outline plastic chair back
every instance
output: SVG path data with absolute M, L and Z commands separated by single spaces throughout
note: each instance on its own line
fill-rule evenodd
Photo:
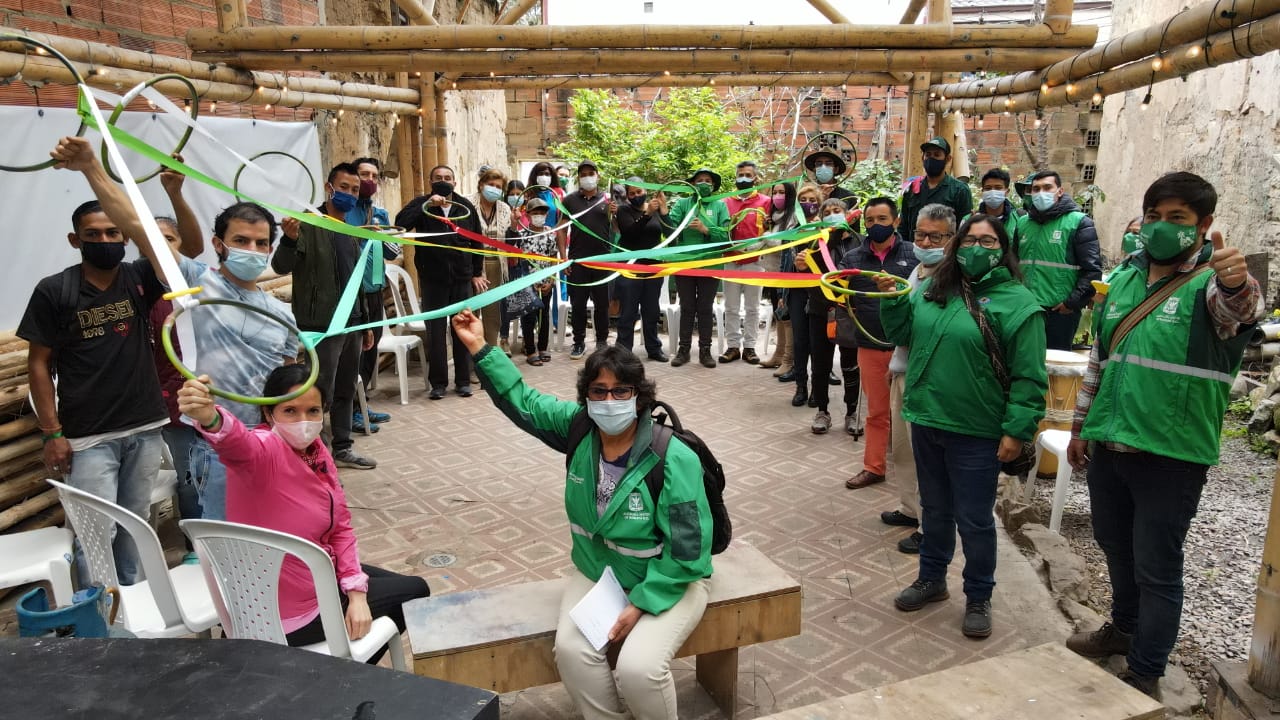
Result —
M 421 312 L 418 293 L 408 272 L 399 266 L 388 264 L 386 268 L 386 275 L 391 284 L 397 314 L 401 316 L 405 315 L 401 292 L 402 287 L 404 291 L 403 297 L 407 298 L 410 314 L 417 314 Z

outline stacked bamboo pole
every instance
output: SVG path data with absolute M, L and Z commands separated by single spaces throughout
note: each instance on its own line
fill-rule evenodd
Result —
M 48 475 L 43 466 L 43 444 L 38 423 L 28 404 L 27 344 L 9 332 L 0 334 L 0 533 L 30 530 L 59 524 L 64 520 L 56 492 L 45 481 Z
M 826 87 L 844 85 L 889 86 L 899 84 L 897 78 L 887 73 L 819 73 L 699 74 L 674 73 L 669 75 L 635 74 L 577 76 L 551 76 L 516 78 L 462 77 L 454 84 L 458 90 L 509 89 L 542 89 L 546 90 L 590 88 L 676 87 L 730 86 L 741 87 Z
M 432 15 L 430 11 L 417 0 L 396 0 L 396 5 L 403 10 L 411 23 L 421 26 L 437 26 L 437 22 Z

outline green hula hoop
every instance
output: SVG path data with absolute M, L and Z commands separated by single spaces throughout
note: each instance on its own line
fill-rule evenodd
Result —
M 289 153 L 282 151 L 269 150 L 254 155 L 249 158 L 250 162 L 266 156 L 277 155 L 285 157 L 299 164 L 303 169 L 310 183 L 309 203 L 314 204 L 316 199 L 316 181 L 309 168 L 297 157 Z M 238 183 L 242 173 L 247 166 L 247 163 L 241 165 L 237 170 L 233 179 L 233 189 L 239 193 L 239 188 Z
M 393 225 L 362 225 L 360 229 L 366 229 L 374 232 L 396 236 L 405 234 L 408 230 L 402 227 Z
M 469 218 L 472 214 L 470 210 L 458 203 L 450 203 L 463 208 L 466 214 L 459 216 L 449 216 L 437 215 L 428 211 L 428 201 L 423 202 L 421 209 L 422 213 L 426 216 L 447 224 L 451 222 Z
M 819 280 L 820 286 L 838 295 L 877 298 L 894 298 L 908 294 L 911 289 L 908 279 L 893 274 L 879 271 L 870 271 L 860 270 L 855 268 L 831 271 L 822 275 Z M 859 276 L 871 278 L 884 277 L 892 279 L 902 287 L 898 290 L 887 292 L 876 291 L 872 292 L 855 290 L 835 284 L 833 281 L 852 276 Z
M 71 74 L 77 86 L 84 84 L 85 80 L 73 63 L 64 55 L 51 46 L 24 35 L 9 33 L 0 33 L 0 42 L 16 42 L 41 50 L 60 62 Z M 56 164 L 55 160 L 49 159 L 43 162 L 21 166 L 13 166 L 0 164 L 0 170 L 12 172 L 30 172 L 52 167 Z M 79 127 L 74 134 L 77 138 L 85 133 L 86 125 L 82 117 Z
M 319 374 L 318 356 L 314 348 L 304 342 L 311 371 L 305 382 L 292 392 L 274 397 L 260 397 L 240 395 L 209 384 L 207 389 L 215 396 L 231 401 L 254 405 L 265 406 L 276 405 L 300 397 L 315 385 Z M 167 357 L 182 376 L 188 379 L 197 379 L 196 374 L 182 363 L 173 346 L 172 331 L 177 319 L 187 309 L 180 304 L 175 304 L 174 310 L 163 323 L 161 337 L 162 345 Z M 196 300 L 192 307 L 203 305 L 222 305 L 260 314 L 281 325 L 300 338 L 302 333 L 292 324 L 256 306 L 236 301 L 210 298 Z
M 193 83 L 185 76 L 170 73 L 157 76 L 136 86 L 123 96 L 120 103 L 118 103 L 107 120 L 107 124 L 113 127 L 128 105 L 146 89 L 161 81 L 174 80 L 181 82 L 188 88 L 191 100 L 190 117 L 194 121 L 199 115 L 199 95 Z M 118 177 L 111 168 L 109 155 L 105 139 L 101 147 L 100 155 L 104 169 L 113 180 L 119 183 L 123 182 L 122 178 Z M 189 140 L 194 128 L 190 126 L 184 126 L 185 129 L 171 155 L 175 155 L 181 152 Z M 155 170 L 148 174 L 134 178 L 139 185 L 153 178 L 165 170 L 165 166 L 158 166 Z

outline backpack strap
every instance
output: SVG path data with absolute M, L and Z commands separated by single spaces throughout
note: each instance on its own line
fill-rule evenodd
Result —
M 570 467 L 574 455 L 579 445 L 588 438 L 595 426 L 593 421 L 589 417 L 584 408 L 572 417 L 569 427 L 567 439 L 567 448 L 565 452 L 565 460 L 566 468 Z
M 665 462 L 668 446 L 674 433 L 672 427 L 654 422 L 653 431 L 653 436 L 650 447 L 658 455 L 658 461 L 647 473 L 645 480 L 651 498 L 656 508 L 658 500 L 665 483 Z

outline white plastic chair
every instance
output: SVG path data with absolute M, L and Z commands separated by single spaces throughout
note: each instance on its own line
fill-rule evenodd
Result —
M 400 328 L 406 328 L 412 332 L 425 332 L 425 324 L 419 320 L 401 325 L 393 325 L 387 328 L 379 340 L 377 347 L 378 354 L 394 353 L 400 393 L 401 405 L 409 405 L 408 374 L 407 376 L 409 350 L 417 349 L 424 376 L 424 382 L 429 389 L 428 368 L 425 348 L 421 337 L 411 334 L 397 334 Z M 392 283 L 391 287 L 396 317 L 403 317 L 421 312 L 411 280 L 407 272 L 395 265 L 386 265 L 387 277 Z M 400 290 L 402 284 L 406 288 L 411 313 L 406 313 Z M 376 371 L 370 381 L 371 388 L 376 388 L 377 376 Z
M 119 622 L 132 633 L 142 638 L 169 638 L 206 631 L 219 622 L 214 604 L 198 567 L 185 564 L 169 569 L 165 561 L 162 547 L 155 532 L 146 521 L 119 505 L 53 480 L 47 481 L 58 490 L 63 507 L 85 553 L 92 581 L 119 589 L 121 600 Z M 120 585 L 113 552 L 113 531 L 117 525 L 134 540 L 146 580 L 132 585 Z
M 363 378 L 358 374 L 355 381 L 355 391 L 362 418 L 364 418 L 364 428 L 363 433 L 367 436 L 372 434 L 370 428 L 373 424 L 370 419 L 367 398 L 363 383 Z
M 0 535 L 0 588 L 7 588 L 45 580 L 51 585 L 54 604 L 58 606 L 69 605 L 72 600 L 73 589 L 70 570 L 71 564 L 73 533 L 66 528 L 48 527 L 35 530 Z
M 770 333 L 774 319 L 773 307 L 767 298 L 762 296 L 760 303 L 759 315 L 762 317 L 764 322 L 762 334 L 758 337 L 757 348 L 757 352 L 760 357 L 764 358 L 768 356 L 770 343 Z
M 1037 470 L 1044 450 L 1056 455 L 1058 461 L 1049 527 L 1052 532 L 1059 532 L 1067 492 L 1072 474 L 1072 469 L 1067 457 L 1067 450 L 1072 434 L 1067 430 L 1047 429 L 1040 433 L 1035 442 L 1036 451 L 1035 462 L 1028 476 L 1024 491 L 1023 502 L 1028 504 L 1033 494 Z
M 408 272 L 399 266 L 391 264 L 386 264 L 386 275 L 396 308 L 397 315 L 402 317 L 406 315 L 404 308 L 404 297 L 408 297 L 408 306 L 411 314 L 416 315 L 421 313 L 418 293 Z M 424 321 L 412 321 L 399 326 L 405 328 L 411 332 L 425 332 L 426 328 Z
M 555 279 L 555 289 L 554 294 L 556 301 L 553 308 L 555 321 L 555 337 L 553 348 L 556 352 L 563 352 L 565 345 L 566 337 L 568 330 L 568 319 L 570 304 L 566 298 L 562 289 L 563 281 L 558 273 Z M 592 306 L 589 301 L 588 307 Z
M 278 606 L 278 582 L 285 554 L 293 555 L 307 565 L 315 585 L 325 641 L 302 647 L 306 650 L 365 662 L 385 644 L 389 646 L 393 667 L 404 672 L 407 668 L 402 644 L 395 622 L 386 617 L 375 618 L 367 635 L 359 640 L 349 640 L 334 567 L 328 552 L 314 543 L 286 533 L 232 522 L 205 520 L 183 520 L 179 525 L 195 547 L 224 627 L 229 637 L 263 640 L 280 644 L 287 644 Z
M 678 302 L 672 301 L 670 294 L 670 275 L 663 277 L 659 300 L 659 310 L 665 316 L 668 339 L 668 346 L 674 349 L 678 343 L 679 331 L 680 308 Z

